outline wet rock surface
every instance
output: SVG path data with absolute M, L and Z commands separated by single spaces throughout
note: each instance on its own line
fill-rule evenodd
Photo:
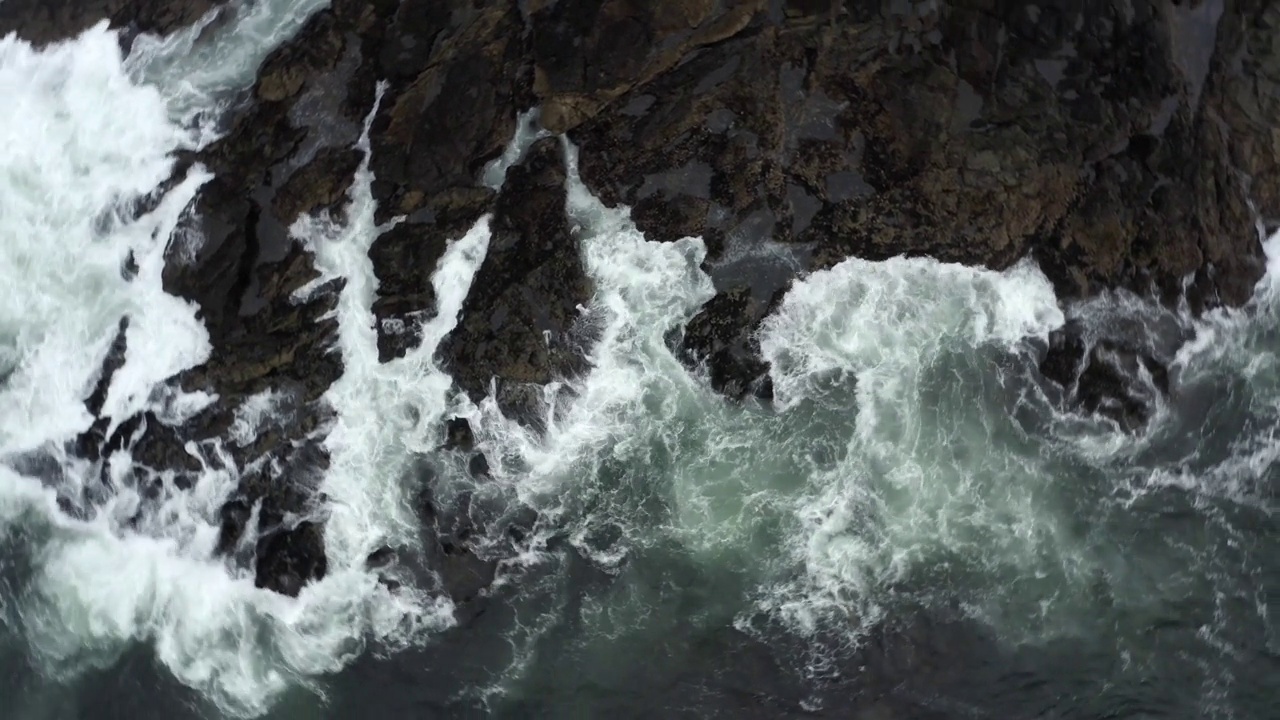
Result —
M 196 302 L 215 349 L 209 362 L 175 379 L 185 390 L 216 394 L 220 400 L 175 433 L 177 441 L 193 440 L 225 451 L 241 480 L 222 510 L 218 550 L 253 571 L 258 585 L 291 595 L 326 573 L 321 500 L 315 493 L 328 460 L 322 444 L 332 412 L 321 397 L 343 370 L 334 346 L 338 324 L 332 313 L 344 283 L 334 280 L 318 285 L 311 255 L 287 230 L 304 212 L 340 211 L 361 156 L 352 148 L 374 100 L 373 75 L 359 72 L 360 39 L 348 30 L 360 16 L 357 8 L 339 4 L 312 17 L 295 40 L 267 57 L 242 111 L 232 115 L 225 135 L 196 158 L 215 174 L 196 202 L 202 241 L 193 253 L 178 247 L 166 266 L 165 290 Z M 273 405 L 249 439 L 226 440 L 239 408 L 264 393 L 273 393 Z M 173 451 L 151 450 L 151 455 L 173 455 Z
M 560 143 L 548 137 L 533 144 L 520 164 L 510 169 L 495 206 L 488 252 L 464 304 L 457 327 L 441 344 L 439 354 L 458 385 L 477 402 L 489 393 L 493 382 L 497 401 L 504 410 L 531 422 L 542 405 L 540 387 L 557 378 L 568 377 L 583 369 L 587 330 L 581 327 L 581 308 L 589 302 L 593 288 L 586 275 L 577 239 L 570 230 L 566 207 L 565 171 Z
M 167 291 L 196 302 L 214 348 L 212 360 L 172 381 L 220 401 L 183 422 L 156 417 L 98 419 L 83 454 L 100 458 L 127 446 L 145 467 L 192 474 L 198 466 L 185 444 L 208 449 L 221 442 L 242 480 L 223 512 L 222 552 L 257 572 L 259 585 L 290 593 L 325 572 L 318 478 L 327 461 L 320 443 L 332 413 L 320 398 L 343 369 L 333 349 L 338 281 L 317 288 L 311 257 L 286 231 L 298 216 L 341 209 L 360 158 L 353 145 L 385 81 L 369 139 L 379 222 L 398 220 L 369 251 L 380 286 L 374 305 L 381 359 L 390 361 L 418 345 L 417 326 L 436 312 L 430 276 L 449 242 L 491 212 L 492 243 L 457 325 L 438 353 L 463 392 L 478 400 L 494 387 L 501 407 L 535 426 L 542 386 L 581 371 L 591 336 L 579 312 L 592 293 L 564 210 L 563 163 L 556 140 L 539 141 L 497 191 L 484 183 L 484 167 L 502 153 L 522 111 L 540 104 L 542 124 L 580 146 L 582 179 L 608 204 L 626 204 L 650 240 L 704 236 L 717 295 L 672 343 L 690 365 L 705 363 L 713 384 L 730 397 L 770 394 L 753 334 L 793 278 L 854 256 L 875 259 L 907 254 L 1003 269 L 1027 254 L 1036 258 L 1066 301 L 1121 287 L 1171 303 L 1185 292 L 1192 310 L 1244 303 L 1264 269 L 1255 225 L 1280 218 L 1280 92 L 1280 3 L 1270 0 L 858 3 L 838 1 L 568 0 L 503 3 L 468 0 L 336 0 L 265 61 L 254 86 L 229 117 L 224 137 L 178 167 L 198 161 L 215 173 L 197 200 L 199 245 L 175 244 L 164 278 Z M 1066 333 L 1050 353 L 1044 369 L 1083 407 L 1130 427 L 1150 412 L 1121 379 L 1144 370 L 1158 386 L 1161 362 L 1123 344 L 1079 344 Z M 120 27 L 162 32 L 196 21 L 213 2 L 5 2 L 0 3 L 0 30 L 45 43 L 105 18 Z M 270 389 L 282 410 L 248 442 L 227 442 L 238 407 Z
M 636 222 L 649 238 L 673 239 L 694 233 L 707 238 L 712 268 L 731 253 L 757 253 L 767 240 L 809 249 L 808 270 L 823 269 L 849 256 L 877 259 L 905 253 L 1001 269 L 1031 253 L 1067 300 L 1122 286 L 1172 302 L 1190 275 L 1192 309 L 1244 303 L 1264 268 L 1250 198 L 1266 218 L 1277 213 L 1277 152 L 1264 146 L 1273 133 L 1263 116 L 1276 100 L 1251 79 L 1271 77 L 1280 62 L 1268 30 L 1275 22 L 1276 6 L 1264 2 L 1000 3 L 859 4 L 830 2 L 735 4 L 732 11 L 708 4 L 685 24 L 660 22 L 667 5 L 585 1 L 556 3 L 542 15 L 568 35 L 572 18 L 596 17 L 583 44 L 558 43 L 538 67 L 543 102 L 575 109 L 552 115 L 581 147 L 583 179 L 607 202 L 631 205 Z M 706 347 L 747 347 L 760 319 L 734 299 L 751 283 L 747 278 L 716 276 L 723 301 L 710 303 L 693 326 L 716 328 L 713 343 L 692 332 L 691 357 L 707 357 Z M 629 65 L 602 38 L 609 23 L 632 28 L 646 48 L 696 45 L 700 31 L 718 38 L 670 65 L 639 52 Z M 735 353 L 711 352 L 712 377 L 736 376 L 735 388 L 751 385 L 763 368 Z
M 406 221 L 378 239 L 370 252 L 381 287 L 373 310 L 379 322 L 379 352 L 384 361 L 401 355 L 418 344 L 417 327 L 435 311 L 430 277 L 448 242 L 461 236 L 494 206 L 495 190 L 482 184 L 484 166 L 499 156 L 515 132 L 517 114 L 534 104 L 530 91 L 531 67 L 524 54 L 523 22 L 515 3 L 433 2 L 406 0 L 395 5 L 387 18 L 386 38 L 375 55 L 379 77 L 389 84 L 388 96 L 382 104 L 372 129 L 374 192 L 380 221 L 403 215 Z
M 772 301 L 764 304 L 753 297 L 749 288 L 733 287 L 712 298 L 684 329 L 682 334 L 669 337 L 668 344 L 678 348 L 681 356 L 688 363 L 706 367 L 713 388 L 733 399 L 741 399 L 751 394 L 764 399 L 772 398 L 772 388 L 767 365 L 759 356 L 759 346 L 753 334 L 741 332 L 741 322 L 753 327 L 764 319 L 786 293 L 781 289 L 776 292 Z
M 1049 336 L 1049 347 L 1040 366 L 1042 374 L 1061 388 L 1065 395 L 1066 407 L 1079 409 L 1108 419 L 1127 432 L 1137 432 L 1148 422 L 1157 410 L 1160 398 L 1169 392 L 1171 357 L 1162 357 L 1150 347 L 1145 347 L 1136 338 L 1090 337 L 1090 331 L 1078 320 L 1073 320 Z

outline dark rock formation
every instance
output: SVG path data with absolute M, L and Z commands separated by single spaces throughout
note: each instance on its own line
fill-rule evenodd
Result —
M 95 461 L 101 458 L 103 447 L 107 440 L 106 433 L 110 425 L 110 417 L 102 417 L 102 412 L 112 380 L 117 370 L 124 364 L 127 347 L 127 331 L 130 319 L 126 316 L 121 318 L 115 335 L 103 360 L 101 370 L 92 390 L 85 401 L 86 409 L 95 419 L 90 428 L 77 437 L 74 444 L 75 452 L 80 456 Z
M 819 270 L 852 255 L 873 259 L 906 253 L 998 268 L 1032 253 L 1068 300 L 1117 286 L 1169 300 L 1181 293 L 1183 277 L 1195 275 L 1190 297 L 1195 308 L 1244 302 L 1263 269 L 1249 198 L 1268 217 L 1280 212 L 1280 155 L 1271 144 L 1277 97 L 1254 81 L 1273 77 L 1280 65 L 1272 30 L 1278 12 L 1274 3 L 1146 0 L 1121 6 L 1107 2 L 867 4 L 826 1 L 802 3 L 635 3 L 622 0 L 563 0 L 533 12 L 538 84 L 547 125 L 568 132 L 582 148 L 582 177 L 606 202 L 631 204 L 636 222 L 651 239 L 704 235 L 713 267 L 728 244 L 749 253 L 765 240 L 796 244 L 811 253 L 810 268 Z M 715 327 L 716 339 L 686 346 L 710 361 L 712 376 L 738 389 L 749 385 L 763 368 L 721 348 L 748 346 L 760 316 L 737 301 L 750 279 L 723 273 L 715 278 L 726 299 L 709 304 L 694 328 Z
M 1086 327 L 1078 320 L 1071 320 L 1067 325 L 1051 334 L 1049 347 L 1041 364 L 1041 373 L 1063 389 L 1067 405 L 1110 419 L 1125 431 L 1137 431 L 1147 422 L 1155 411 L 1159 397 L 1169 392 L 1169 364 L 1172 358 L 1159 358 L 1152 349 L 1143 347 L 1133 338 L 1122 340 L 1090 337 Z
M 220 440 L 240 476 L 239 489 L 222 509 L 219 550 L 236 562 L 254 569 L 258 585 L 291 595 L 325 573 L 323 501 L 315 491 L 328 461 L 321 444 L 331 412 L 321 397 L 343 369 L 333 346 L 338 322 L 330 316 L 343 285 L 337 281 L 297 294 L 317 277 L 310 254 L 288 236 L 288 227 L 303 213 L 340 212 L 362 154 L 352 148 L 373 106 L 379 79 L 388 83 L 370 135 L 381 220 L 403 212 L 406 220 L 377 241 L 371 255 L 383 290 L 375 307 L 384 331 L 398 322 L 404 328 L 435 309 L 429 278 L 446 243 L 496 206 L 496 192 L 480 183 L 483 167 L 499 155 L 514 131 L 517 114 L 532 104 L 530 63 L 524 59 L 523 19 L 515 6 L 489 10 L 470 3 L 408 0 L 370 4 L 340 0 L 310 18 L 294 40 L 277 49 L 262 63 L 256 84 L 228 119 L 225 136 L 195 157 L 181 159 L 180 175 L 197 160 L 215 173 L 196 202 L 201 243 L 193 248 L 175 245 L 164 276 L 166 290 L 196 303 L 215 350 L 209 362 L 172 380 L 183 388 L 216 394 L 220 401 L 181 427 L 168 427 L 153 417 L 128 419 L 111 438 L 101 438 L 113 419 L 101 418 L 83 444 L 85 456 L 104 457 L 110 450 L 131 449 L 142 473 L 172 469 L 188 484 L 202 466 L 185 448 L 192 441 L 218 462 L 212 443 Z M 277 406 L 250 442 L 226 442 L 237 408 L 254 395 L 272 391 Z M 547 210 L 544 194 L 535 193 L 534 210 L 522 210 L 519 197 L 503 200 L 504 229 Z M 412 330 L 399 334 L 380 332 L 380 348 L 386 360 L 417 343 Z M 468 461 L 474 475 L 487 475 L 487 460 L 477 453 Z M 564 216 L 562 189 L 554 214 Z M 543 285 L 550 306 L 556 289 Z
M 475 446 L 475 436 L 469 422 L 464 418 L 451 418 L 445 422 L 446 438 L 443 446 L 444 450 L 460 450 L 469 453 Z
M 327 461 L 320 443 L 330 414 L 320 397 L 342 371 L 333 345 L 338 281 L 297 296 L 317 276 L 310 257 L 286 232 L 302 213 L 339 210 L 362 156 L 352 148 L 385 80 L 369 138 L 379 221 L 403 218 L 370 249 L 380 288 L 374 305 L 382 360 L 400 356 L 419 342 L 416 328 L 436 310 L 430 276 L 445 248 L 485 213 L 493 213 L 491 246 L 455 329 L 438 351 L 460 388 L 478 400 L 493 384 L 504 409 L 536 425 L 541 385 L 580 371 L 591 336 L 580 312 L 592 293 L 564 208 L 564 167 L 555 139 L 536 143 L 498 192 L 484 184 L 483 171 L 511 138 L 520 112 L 540 104 L 543 125 L 580 145 L 583 180 L 608 204 L 626 203 L 649 239 L 703 235 L 718 294 L 674 341 L 690 364 L 706 362 L 713 384 L 727 395 L 770 394 L 753 333 L 794 276 L 855 256 L 875 259 L 907 254 L 1002 268 L 1031 253 L 1068 300 L 1117 286 L 1172 302 L 1189 277 L 1192 309 L 1245 302 L 1263 267 L 1254 221 L 1280 218 L 1280 92 L 1280 4 L 1274 0 L 1036 0 L 926 2 L 639 0 L 378 0 L 336 0 L 268 58 L 219 141 L 178 167 L 200 161 L 216 174 L 198 198 L 199 248 L 175 247 L 164 277 L 167 290 L 197 303 L 215 349 L 211 361 L 172 382 L 219 395 L 220 402 L 179 428 L 152 417 L 99 419 L 84 455 L 98 457 L 128 446 L 142 465 L 190 476 L 199 465 L 184 446 L 225 438 L 242 401 L 271 389 L 281 408 L 251 441 L 228 448 L 242 484 L 223 512 L 221 550 L 256 569 L 259 585 L 290 594 L 325 572 L 319 476 Z M 51 2 L 0 1 L 0 28 L 45 43 L 104 19 L 137 30 L 164 32 L 197 20 L 214 0 Z M 1076 342 L 1066 335 L 1051 352 L 1045 369 L 1085 408 L 1130 424 L 1144 412 L 1120 380 L 1144 369 L 1158 386 L 1161 361 L 1127 345 Z M 482 455 L 468 455 L 474 475 L 488 472 Z M 105 385 L 89 398 L 100 411 Z
M 119 322 L 117 331 L 103 361 L 101 373 L 90 395 L 86 400 L 86 408 L 92 416 L 99 416 L 105 403 L 112 379 L 117 370 L 123 366 L 127 349 L 127 338 L 126 334 L 129 326 L 129 319 L 126 315 Z
M 166 267 L 165 290 L 196 302 L 215 349 L 210 362 L 177 378 L 185 389 L 216 393 L 221 401 L 193 420 L 176 438 L 206 442 L 225 435 L 240 404 L 257 393 L 274 391 L 280 404 L 250 444 L 227 447 L 241 475 L 240 488 L 223 509 L 219 549 L 253 565 L 258 586 L 291 594 L 326 572 L 322 523 L 312 519 L 320 510 L 315 490 L 328 459 L 320 446 L 331 411 L 320 398 L 342 372 L 341 361 L 333 347 L 338 322 L 330 315 L 343 285 L 338 281 L 326 283 L 299 300 L 296 293 L 317 278 L 310 253 L 289 237 L 287 228 L 303 213 L 341 208 L 361 155 L 352 148 L 375 98 L 373 74 L 361 72 L 361 41 L 350 33 L 360 16 L 359 8 L 340 3 L 317 14 L 305 25 L 296 41 L 277 50 L 264 63 L 245 110 L 235 115 L 225 136 L 201 153 L 199 160 L 216 173 L 196 203 L 204 240 L 191 258 L 176 252 Z M 247 558 L 236 554 L 247 524 L 257 508 L 256 548 Z
M 778 290 L 767 304 L 754 298 L 749 287 L 733 287 L 712 297 L 698 315 L 689 322 L 682 335 L 669 338 L 669 343 L 677 348 L 688 364 L 696 365 L 705 361 L 713 388 L 731 398 L 740 399 L 750 393 L 767 400 L 772 397 L 772 386 L 767 365 L 759 356 L 759 346 L 753 334 L 740 332 L 743 321 L 753 327 L 769 315 L 786 292 Z
M 322 525 L 307 521 L 285 531 L 273 533 L 259 541 L 255 571 L 255 584 L 286 595 L 296 596 L 304 585 L 310 580 L 324 577 L 327 568 Z
M 381 286 L 374 310 L 379 322 L 379 352 L 383 360 L 399 356 L 418 343 L 417 326 L 435 310 L 430 277 L 449 240 L 458 238 L 493 206 L 494 190 L 481 184 L 484 165 L 499 156 L 515 132 L 517 114 L 533 104 L 530 86 L 531 67 L 524 53 L 523 23 L 515 3 L 476 3 L 459 1 L 403 0 L 390 16 L 386 39 L 376 54 L 379 77 L 389 82 L 389 91 L 374 122 L 372 135 L 374 190 L 380 220 L 403 214 L 407 221 L 378 239 L 370 253 Z
M 439 353 L 458 385 L 476 401 L 489 394 L 491 380 L 496 382 L 496 397 L 502 408 L 528 419 L 540 404 L 537 387 L 582 369 L 582 331 L 575 332 L 581 308 L 589 301 L 593 289 L 585 273 L 578 242 L 569 229 L 563 161 L 559 142 L 545 138 L 531 147 L 523 162 L 510 170 L 496 204 L 488 252 L 464 304 L 457 328 L 442 342 Z

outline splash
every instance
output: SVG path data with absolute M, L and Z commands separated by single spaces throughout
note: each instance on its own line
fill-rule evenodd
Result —
M 91 421 L 83 405 L 122 315 L 129 318 L 125 364 L 113 375 L 104 408 L 115 418 L 150 409 L 161 420 L 179 421 L 217 398 L 162 390 L 163 380 L 208 358 L 209 341 L 192 305 L 162 292 L 161 274 L 166 250 L 207 174 L 197 169 L 165 194 L 153 209 L 133 219 L 130 203 L 155 191 L 173 170 L 172 152 L 200 144 L 200 129 L 183 126 L 186 84 L 174 94 L 162 72 L 157 86 L 137 84 L 113 34 L 100 25 L 80 37 L 38 52 L 12 37 L 0 41 L 0 86 L 20 110 L 0 117 L 0 136 L 6 136 L 0 192 L 0 272 L 17 289 L 0 302 L 0 341 L 7 366 L 0 396 L 0 533 L 21 535 L 34 572 L 13 613 L 35 659 L 48 676 L 68 681 L 86 670 L 111 666 L 129 647 L 145 643 L 178 680 L 205 695 L 223 714 L 260 716 L 290 687 L 314 687 L 316 677 L 340 670 L 372 639 L 390 641 L 450 623 L 450 608 L 428 596 L 390 593 L 353 555 L 362 535 L 380 538 L 390 533 L 375 519 L 353 525 L 338 511 L 335 571 L 291 600 L 254 587 L 253 578 L 230 568 L 216 554 L 219 508 L 238 483 L 238 468 L 216 447 L 186 448 L 204 467 L 193 487 L 178 488 L 172 475 L 135 464 L 127 452 L 115 453 L 106 472 L 109 491 L 77 521 L 61 511 L 58 496 L 73 496 L 102 482 L 91 464 L 67 456 L 62 446 Z M 369 263 L 347 262 L 349 253 L 363 254 L 374 235 L 367 166 L 354 183 L 350 223 L 340 227 L 316 218 L 298 226 L 326 269 L 338 261 L 348 281 L 339 312 L 344 358 L 355 370 L 335 392 L 358 392 L 370 368 L 361 362 L 361 331 L 373 281 Z M 238 410 L 229 441 L 251 437 L 274 409 L 271 394 L 251 398 Z M 339 446 L 334 494 L 343 509 L 379 501 L 343 493 L 344 450 Z M 210 92 L 240 76 L 216 74 L 194 80 Z M 461 268 L 438 280 L 442 288 L 460 286 Z M 349 402 L 346 417 L 369 405 Z

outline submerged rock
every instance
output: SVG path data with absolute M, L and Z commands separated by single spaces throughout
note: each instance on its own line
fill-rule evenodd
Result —
M 1067 406 L 1110 419 L 1125 431 L 1134 432 L 1146 425 L 1158 408 L 1159 398 L 1169 392 L 1169 361 L 1158 358 L 1150 348 L 1143 348 L 1133 340 L 1127 341 L 1104 337 L 1092 337 L 1077 319 L 1051 334 L 1049 347 L 1040 366 L 1042 374 L 1062 388 Z

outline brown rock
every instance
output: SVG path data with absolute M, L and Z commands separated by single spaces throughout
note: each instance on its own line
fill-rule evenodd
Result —
M 273 207 L 279 221 L 287 227 L 301 215 L 323 209 L 332 209 L 345 200 L 346 193 L 363 158 L 363 153 L 352 148 L 330 148 L 322 148 L 309 163 L 291 174 L 276 192 Z
M 514 133 L 517 114 L 533 104 L 527 90 L 529 69 L 523 58 L 522 20 L 514 3 L 477 11 L 465 3 L 453 2 L 460 7 L 451 16 L 438 11 L 422 15 L 433 22 L 446 23 L 421 28 L 394 26 L 386 43 L 413 41 L 412 48 L 431 48 L 430 56 L 407 64 L 425 66 L 412 78 L 406 75 L 409 68 L 398 68 L 393 92 L 384 99 L 372 132 L 373 156 L 371 166 L 377 179 L 373 188 L 381 219 L 421 210 L 441 193 L 478 188 L 484 165 L 499 155 Z M 397 18 L 417 9 L 420 3 L 406 0 L 401 6 Z

